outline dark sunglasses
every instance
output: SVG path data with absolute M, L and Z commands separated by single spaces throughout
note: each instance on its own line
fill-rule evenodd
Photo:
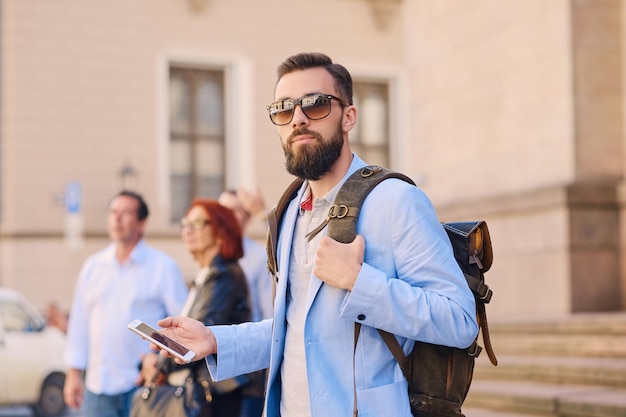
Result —
M 331 111 L 331 103 L 333 99 L 338 101 L 343 106 L 347 105 L 341 99 L 329 94 L 309 94 L 297 99 L 286 99 L 270 104 L 267 108 L 269 112 L 270 119 L 272 123 L 278 126 L 282 126 L 291 122 L 293 118 L 296 106 L 300 105 L 302 111 L 308 119 L 313 120 L 323 119 L 329 115 Z

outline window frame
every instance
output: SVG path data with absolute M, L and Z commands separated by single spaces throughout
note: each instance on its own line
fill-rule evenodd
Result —
M 189 194 L 185 193 L 185 199 L 190 200 L 181 206 L 186 208 L 194 197 L 217 198 L 226 183 L 226 141 L 226 105 L 225 70 L 217 68 L 201 68 L 184 65 L 170 65 L 168 81 L 176 77 L 184 81 L 185 85 L 189 88 L 185 97 L 188 115 L 184 128 L 178 132 L 171 124 L 171 117 L 172 111 L 171 102 L 168 102 L 168 119 L 170 120 L 168 134 L 168 142 L 170 153 L 169 186 L 173 187 L 177 181 L 171 162 L 173 147 L 177 143 L 187 148 L 186 164 L 189 170 L 182 175 L 182 179 L 186 182 L 185 189 Z M 216 83 L 221 91 L 221 108 L 216 132 L 201 132 L 202 122 L 200 116 L 200 94 L 205 80 L 217 80 Z M 221 169 L 213 176 L 208 177 L 209 188 L 214 181 L 218 191 L 212 194 L 203 193 L 203 172 L 198 158 L 203 146 L 212 146 L 212 144 L 219 148 L 219 155 L 215 155 L 221 162 Z M 184 208 L 177 212 L 174 202 L 174 193 L 171 187 L 169 196 L 170 204 L 169 222 L 177 223 L 184 214 Z M 172 91 L 170 83 L 169 90 L 170 99 Z
M 169 51 L 158 57 L 157 72 L 158 86 L 156 111 L 157 115 L 158 148 L 157 153 L 157 204 L 160 210 L 159 219 L 153 219 L 151 223 L 171 233 L 178 233 L 178 219 L 173 222 L 171 195 L 170 138 L 169 97 L 170 67 L 184 67 L 224 71 L 224 115 L 225 121 L 224 146 L 224 170 L 225 186 L 230 187 L 234 184 L 239 184 L 254 178 L 255 166 L 255 122 L 252 117 L 255 112 L 255 106 L 252 82 L 255 72 L 249 59 L 229 54 L 210 54 Z
M 415 171 L 411 160 L 412 144 L 407 136 L 409 119 L 409 108 L 412 104 L 407 87 L 406 74 L 394 67 L 365 65 L 357 63 L 348 63 L 352 73 L 353 83 L 383 83 L 387 85 L 388 105 L 387 129 L 388 139 L 387 145 L 388 149 L 388 168 L 411 174 Z M 364 115 L 359 114 L 359 119 Z

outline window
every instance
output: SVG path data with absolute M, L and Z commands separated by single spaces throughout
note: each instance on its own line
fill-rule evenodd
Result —
M 225 181 L 225 129 L 224 106 L 224 72 L 219 70 L 195 69 L 176 67 L 171 67 L 169 82 L 170 146 L 170 182 L 171 222 L 178 222 L 194 197 L 217 198 L 224 187 Z
M 5 331 L 33 331 L 40 328 L 30 315 L 26 311 L 22 306 L 15 302 L 9 301 L 0 301 L 0 323 L 2 323 Z
M 354 103 L 359 112 L 357 124 L 350 135 L 350 141 L 353 151 L 369 164 L 389 167 L 390 162 L 389 151 L 389 97 L 388 93 L 389 89 L 387 82 L 363 82 L 355 81 L 353 87 Z

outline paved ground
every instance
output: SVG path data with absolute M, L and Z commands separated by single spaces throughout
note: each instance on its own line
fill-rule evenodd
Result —
M 27 406 L 12 406 L 10 407 L 0 407 L 0 417 L 35 417 L 35 415 L 31 408 Z M 80 417 L 80 414 L 74 411 L 69 411 L 63 416 L 70 417 Z
M 7 417 L 27 417 L 34 416 L 34 414 L 30 408 L 25 406 L 15 406 L 13 407 L 0 407 L 0 416 Z
M 34 416 L 34 414 L 30 408 L 25 406 L 15 406 L 13 407 L 0 407 L 0 416 L 7 417 L 19 417 Z

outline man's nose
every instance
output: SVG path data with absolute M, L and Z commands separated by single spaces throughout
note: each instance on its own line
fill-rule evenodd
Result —
M 294 114 L 292 120 L 292 126 L 297 126 L 308 125 L 310 120 L 305 114 L 302 109 L 301 105 L 296 105 L 294 109 Z

